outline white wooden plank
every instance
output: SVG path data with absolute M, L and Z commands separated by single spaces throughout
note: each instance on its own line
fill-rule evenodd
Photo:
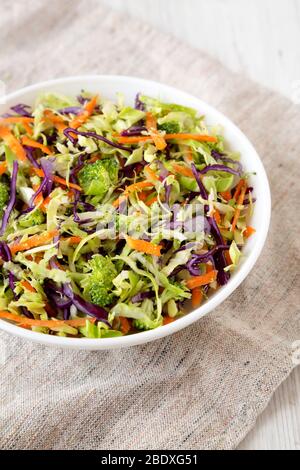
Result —
M 105 4 L 148 22 L 163 31 L 168 32 L 215 57 L 232 70 L 242 73 L 290 97 L 293 93 L 292 85 L 295 81 L 300 79 L 300 0 L 209 0 L 143 0 L 104 0 Z

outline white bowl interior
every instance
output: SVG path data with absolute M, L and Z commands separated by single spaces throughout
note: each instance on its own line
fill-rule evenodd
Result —
M 7 111 L 9 107 L 19 102 L 33 104 L 38 94 L 48 91 L 57 92 L 68 95 L 78 95 L 83 90 L 98 93 L 106 98 L 114 100 L 117 92 L 123 93 L 128 104 L 132 104 L 138 91 L 167 102 L 173 102 L 192 107 L 198 110 L 200 114 L 205 114 L 208 125 L 221 125 L 229 149 L 241 152 L 241 162 L 247 171 L 255 173 L 250 179 L 250 183 L 254 188 L 254 194 L 257 199 L 257 203 L 250 223 L 256 229 L 256 233 L 248 240 L 243 249 L 243 255 L 239 267 L 232 275 L 228 284 L 219 289 L 200 307 L 172 323 L 161 327 L 157 329 L 123 337 L 100 339 L 76 338 L 66 338 L 41 334 L 20 328 L 4 320 L 0 320 L 0 328 L 6 331 L 37 342 L 69 348 L 84 349 L 109 349 L 139 344 L 157 339 L 177 331 L 189 325 L 213 309 L 228 297 L 231 293 L 245 278 L 255 263 L 263 247 L 270 222 L 270 193 L 268 181 L 263 165 L 255 149 L 243 133 L 224 115 L 208 104 L 186 93 L 169 86 L 154 82 L 133 77 L 119 76 L 82 76 L 54 80 L 37 84 L 18 91 L 7 96 L 4 104 L 0 104 L 0 115 Z

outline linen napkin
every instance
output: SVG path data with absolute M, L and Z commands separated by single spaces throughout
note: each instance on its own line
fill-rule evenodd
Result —
M 54 0 L 48 2 L 33 0 L 29 2 L 2 0 L 0 7 L 0 79 L 5 82 L 8 92 L 36 82 L 56 77 L 93 73 L 133 75 L 161 81 L 181 88 L 211 103 L 234 120 L 253 142 L 262 158 L 270 179 L 273 211 L 271 228 L 264 251 L 252 272 L 238 289 L 213 312 L 183 331 L 153 343 L 127 349 L 104 352 L 89 352 L 54 349 L 24 341 L 4 333 L 0 333 L 1 385 L 0 448 L 9 449 L 234 449 L 254 424 L 257 417 L 266 406 L 274 391 L 293 369 L 293 342 L 300 339 L 299 292 L 299 173 L 300 109 L 284 98 L 224 69 L 220 64 L 176 40 L 132 19 L 114 13 L 95 0 L 64 1 Z

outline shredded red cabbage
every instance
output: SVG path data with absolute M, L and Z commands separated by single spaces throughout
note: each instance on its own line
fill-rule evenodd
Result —
M 77 115 L 82 113 L 82 107 L 76 106 L 69 106 L 71 107 L 66 107 L 58 110 L 59 113 L 64 114 L 73 114 Z
M 20 103 L 16 105 L 10 108 L 10 109 L 16 113 L 21 116 L 28 117 L 32 117 L 32 113 L 31 108 L 30 106 L 22 103 Z
M 142 110 L 140 111 L 145 111 L 145 107 L 144 103 L 140 100 L 140 93 L 138 93 L 135 98 L 135 109 Z
M 227 167 L 228 166 L 217 164 L 213 164 L 215 165 L 209 165 L 204 168 L 201 170 L 199 170 L 200 175 L 201 174 L 205 174 L 210 171 L 222 171 L 230 173 L 237 176 L 240 176 L 240 172 L 231 168 Z
M 85 137 L 90 137 L 104 142 L 109 145 L 110 145 L 115 148 L 122 150 L 131 151 L 131 149 L 123 146 L 108 139 L 94 132 L 82 132 L 72 128 L 68 128 L 63 131 L 63 132 L 66 137 L 74 144 L 76 143 L 76 139 L 70 134 L 74 133 L 77 135 L 81 135 Z
M 142 132 L 147 131 L 147 128 L 145 126 L 139 125 L 134 125 L 136 126 L 132 126 L 127 129 L 122 131 L 121 134 L 123 136 L 139 136 Z

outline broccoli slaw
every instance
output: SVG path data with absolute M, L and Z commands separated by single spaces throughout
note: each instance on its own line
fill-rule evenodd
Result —
M 82 91 L 79 96 L 70 98 L 54 93 L 43 93 L 32 107 L 21 103 L 12 107 L 10 112 L 0 117 L 0 317 L 26 328 L 45 334 L 73 337 L 103 338 L 125 335 L 156 328 L 171 322 L 197 307 L 217 288 L 227 283 L 241 256 L 244 243 L 255 231 L 249 224 L 255 201 L 252 188 L 248 183 L 249 174 L 245 172 L 239 160 L 239 154 L 227 149 L 220 128 L 207 126 L 204 117 L 191 108 L 138 94 L 133 106 L 125 105 L 123 95 L 118 94 L 115 102 Z

